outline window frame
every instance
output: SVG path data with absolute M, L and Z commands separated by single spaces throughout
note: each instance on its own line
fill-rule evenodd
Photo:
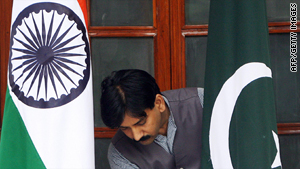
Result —
M 192 36 L 207 36 L 208 28 L 208 24 L 200 25 L 185 25 L 185 14 L 184 16 L 185 5 L 184 0 L 166 0 L 162 1 L 158 0 L 153 0 L 153 26 L 106 26 L 102 27 L 90 26 L 90 21 L 88 21 L 88 30 L 89 38 L 94 37 L 154 37 L 154 43 L 155 77 L 162 91 L 170 89 L 174 89 L 186 87 L 185 76 L 185 37 Z M 0 126 L 2 126 L 2 122 L 7 84 L 7 66 L 9 55 L 9 48 L 10 34 L 10 30 L 12 6 L 13 0 L 1 0 L 3 1 L 0 5 L 0 15 L 1 19 L 0 34 L 0 94 L 1 110 Z M 298 123 L 277 123 L 278 131 L 278 135 L 291 134 L 300 134 L 300 122 Z M 292 31 L 289 28 L 290 24 L 289 22 L 269 22 L 269 33 L 288 33 Z M 95 138 L 112 138 L 117 130 L 104 127 L 97 127 L 94 129 L 95 133 Z M 87 0 L 88 14 L 88 18 L 90 18 L 90 0 Z M 293 32 L 300 32 L 299 28 Z M 300 25 L 299 21 L 296 25 Z
M 171 80 L 170 43 L 169 39 L 170 35 L 169 31 L 171 26 L 168 24 L 159 24 L 162 23 L 169 23 L 169 0 L 161 1 L 157 0 L 153 0 L 153 26 L 91 26 L 90 21 L 90 0 L 87 0 L 88 16 L 88 32 L 91 43 L 91 38 L 100 37 L 116 37 L 120 38 L 125 37 L 152 37 L 154 41 L 154 68 L 155 78 L 159 86 L 162 91 L 171 89 Z M 94 127 L 95 138 L 111 138 L 116 134 L 117 129 L 110 129 L 106 127 Z

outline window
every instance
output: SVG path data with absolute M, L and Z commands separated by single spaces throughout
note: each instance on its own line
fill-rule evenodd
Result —
M 95 136 L 96 168 L 108 168 L 108 163 L 106 155 L 107 149 L 115 130 L 107 129 L 101 120 L 99 103 L 100 95 L 100 84 L 104 77 L 114 70 L 128 68 L 139 68 L 147 71 L 155 77 L 162 91 L 172 89 L 195 86 L 204 87 L 204 77 L 207 33 L 208 29 L 209 0 L 87 0 L 89 23 L 89 32 L 92 56 L 94 84 Z M 270 48 L 277 106 L 277 116 L 282 162 L 284 168 L 294 168 L 299 165 L 300 153 L 300 71 L 293 73 L 289 72 L 289 31 L 290 20 L 289 6 L 290 0 L 267 0 L 270 41 Z M 0 5 L 1 26 L 0 37 L 0 81 L 1 123 L 2 121 L 7 83 L 6 79 L 9 48 L 10 19 L 12 0 L 4 0 Z M 294 2 L 300 5 L 300 0 Z M 194 77 L 200 77 L 196 81 Z M 195 72 L 196 66 L 199 71 Z

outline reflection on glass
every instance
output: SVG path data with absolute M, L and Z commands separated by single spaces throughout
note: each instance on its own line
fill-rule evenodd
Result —
M 185 19 L 186 25 L 197 25 L 206 24 L 208 23 L 209 13 L 209 7 L 210 1 L 208 0 L 185 0 Z M 266 0 L 268 21 L 271 22 L 289 22 L 290 20 L 290 3 L 295 3 L 300 6 L 300 0 L 287 1 L 285 0 Z M 297 12 L 298 18 L 300 17 L 300 12 Z M 252 11 L 255 12 L 255 10 Z
M 279 136 L 280 148 L 280 153 L 282 165 L 282 168 L 288 168 L 293 169 L 300 168 L 300 146 L 300 135 L 281 135 Z
M 296 73 L 290 72 L 290 52 L 289 47 L 290 43 L 289 38 L 289 34 L 270 34 L 270 43 L 271 61 L 275 92 L 276 100 L 277 121 L 280 123 L 289 122 L 300 122 L 300 106 L 299 102 L 300 98 L 300 70 Z
M 205 36 L 201 36 L 203 37 L 186 37 L 186 42 L 185 47 L 186 45 L 186 86 L 189 87 L 204 87 L 204 83 L 205 65 L 206 55 L 207 37 Z
M 95 168 L 98 169 L 108 169 L 110 168 L 107 156 L 108 148 L 111 141 L 111 139 L 95 139 Z
M 208 24 L 209 8 L 210 1 L 208 0 L 185 0 L 185 24 L 188 25 L 193 25 Z
M 153 25 L 153 14 L 152 10 L 153 10 L 152 0 L 91 0 L 90 4 L 91 9 L 90 18 L 91 26 L 149 26 Z
M 153 38 L 92 38 L 92 53 L 93 75 L 93 83 L 95 121 L 95 127 L 105 127 L 101 119 L 100 114 L 100 88 L 102 80 L 107 76 L 114 70 L 127 69 L 131 69 L 133 68 L 145 70 L 154 76 L 154 59 L 153 42 Z
M 268 21 L 271 22 L 280 22 L 285 21 L 289 22 L 290 20 L 290 3 L 297 3 L 297 5 L 300 5 L 300 0 L 286 1 L 288 0 L 266 0 L 267 7 L 267 11 Z M 298 11 L 298 18 L 300 17 L 300 13 Z

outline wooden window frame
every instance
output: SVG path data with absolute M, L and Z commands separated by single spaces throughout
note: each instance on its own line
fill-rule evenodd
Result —
M 11 22 L 12 4 L 12 0 L 3 0 L 1 1 L 0 10 L 0 16 L 1 20 L 0 25 L 0 72 L 0 95 L 1 111 L 0 109 L 1 114 L 0 123 L 0 128 L 2 125 L 3 115 L 5 100 L 7 85 L 7 77 L 8 61 L 9 57 L 10 37 L 10 28 Z
M 170 51 L 170 39 L 169 41 L 170 34 L 169 32 L 170 28 L 170 24 L 160 24 L 163 23 L 170 23 L 169 14 L 169 5 L 170 1 L 168 0 L 161 1 L 157 0 L 153 0 L 153 26 L 91 26 L 90 21 L 90 2 L 91 1 L 87 0 L 88 16 L 89 19 L 88 24 L 88 30 L 90 39 L 96 37 L 131 37 L 152 37 L 154 41 L 154 68 L 155 78 L 162 91 L 171 89 L 171 82 Z M 110 129 L 106 127 L 95 127 L 95 138 L 112 138 L 116 132 L 116 129 Z
M 90 37 L 154 37 L 154 43 L 155 77 L 162 91 L 164 90 L 181 88 L 186 87 L 185 76 L 185 37 L 190 36 L 207 36 L 208 29 L 208 25 L 185 25 L 185 17 L 184 12 L 185 8 L 184 0 L 164 0 L 166 1 L 153 0 L 153 26 L 124 26 L 100 27 L 90 26 L 90 20 L 88 28 Z M 9 55 L 10 29 L 12 5 L 13 0 L 2 0 L 0 7 L 0 16 L 1 20 L 0 25 L 0 83 L 0 96 L 1 110 L 0 126 L 2 126 L 3 112 L 4 108 L 7 83 L 7 66 Z M 277 126 L 279 135 L 290 134 L 300 134 L 300 123 L 278 123 Z M 291 32 L 289 28 L 290 22 L 269 22 L 269 33 L 287 33 Z M 112 138 L 117 130 L 111 129 L 104 127 L 95 127 L 95 138 Z M 88 16 L 90 16 L 90 1 L 87 0 L 88 12 Z M 168 73 L 160 73 L 159 70 L 164 70 Z M 300 32 L 299 28 L 294 32 Z M 162 23 L 170 23 L 168 24 L 160 24 Z M 299 25 L 300 21 L 296 23 Z
M 198 25 L 185 25 L 185 13 L 184 15 L 185 7 L 185 0 L 173 0 L 170 5 L 171 27 L 171 54 L 172 76 L 172 87 L 173 89 L 186 87 L 185 66 L 185 37 L 192 36 L 207 36 L 208 32 L 208 24 Z M 290 134 L 300 134 L 300 123 L 277 123 L 278 133 L 279 135 Z M 269 22 L 268 24 L 269 34 L 280 33 L 287 33 L 291 32 L 290 27 L 290 22 Z M 292 32 L 300 32 L 299 26 L 297 30 Z M 297 25 L 300 25 L 300 22 L 297 22 Z

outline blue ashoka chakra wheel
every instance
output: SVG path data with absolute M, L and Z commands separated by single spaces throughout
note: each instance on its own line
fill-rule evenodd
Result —
M 51 108 L 63 105 L 72 101 L 82 93 L 88 82 L 90 75 L 90 52 L 86 30 L 84 25 L 80 18 L 69 8 L 60 4 L 46 2 L 48 3 L 37 3 L 27 7 L 18 15 L 12 26 L 11 31 L 10 56 L 9 61 L 9 84 L 12 88 L 12 92 L 16 95 L 18 99 L 28 106 L 39 108 Z

